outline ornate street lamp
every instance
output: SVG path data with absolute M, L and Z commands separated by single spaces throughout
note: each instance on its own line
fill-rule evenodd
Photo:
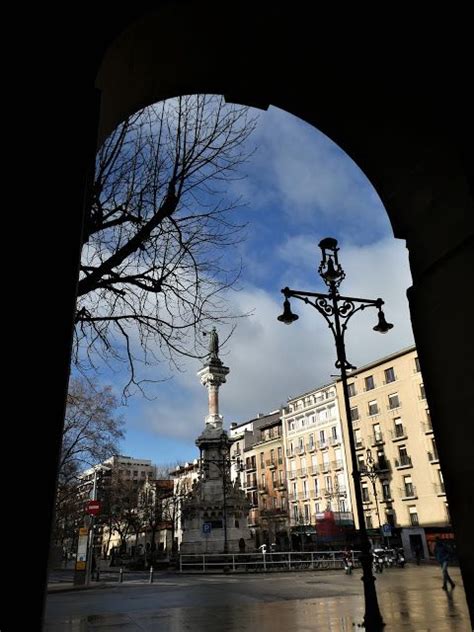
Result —
M 337 239 L 327 238 L 318 243 L 323 253 L 318 272 L 329 290 L 327 294 L 294 290 L 287 287 L 281 290 L 285 297 L 283 314 L 278 317 L 279 322 L 290 324 L 299 318 L 292 313 L 289 298 L 297 298 L 314 307 L 325 319 L 334 336 L 337 358 L 335 365 L 341 372 L 341 379 L 343 391 L 351 456 L 353 465 L 353 475 L 361 546 L 361 554 L 360 558 L 363 571 L 362 579 L 364 584 L 365 612 L 363 624 L 368 632 L 378 631 L 382 629 L 384 624 L 379 608 L 375 586 L 375 579 L 372 572 L 372 556 L 365 522 L 360 482 L 360 473 L 357 467 L 355 444 L 351 423 L 350 402 L 347 381 L 347 371 L 356 368 L 347 361 L 344 338 L 348 322 L 355 313 L 369 307 L 376 307 L 378 311 L 378 322 L 373 328 L 376 332 L 387 333 L 394 326 L 386 322 L 382 307 L 384 301 L 380 298 L 374 300 L 342 296 L 337 289 L 345 277 L 345 273 L 338 259 Z

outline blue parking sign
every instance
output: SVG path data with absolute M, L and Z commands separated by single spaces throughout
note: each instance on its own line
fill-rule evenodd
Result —
M 210 534 L 211 532 L 211 523 L 203 523 L 202 528 L 203 533 L 206 534 Z

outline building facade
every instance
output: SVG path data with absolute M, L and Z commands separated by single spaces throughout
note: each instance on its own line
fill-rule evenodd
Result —
M 416 348 L 409 347 L 351 372 L 348 381 L 351 410 L 351 421 L 356 447 L 357 465 L 361 474 L 362 497 L 367 528 L 378 534 L 380 525 L 386 524 L 391 526 L 394 537 L 400 537 L 407 556 L 412 557 L 418 547 L 426 558 L 431 552 L 435 537 L 441 534 L 448 538 L 451 532 L 448 509 L 441 470 L 421 373 Z M 342 382 L 338 381 L 336 385 L 340 401 L 343 402 Z M 346 435 L 345 440 L 346 453 L 350 455 L 349 443 Z M 368 470 L 376 471 L 372 481 L 367 474 Z M 345 420 L 344 406 L 341 410 Z
M 318 531 L 321 536 L 329 515 L 337 527 L 330 535 L 335 536 L 338 529 L 341 534 L 353 525 L 351 499 L 349 491 L 347 462 L 344 447 L 339 404 L 335 384 L 331 383 L 290 399 L 282 414 L 282 421 L 287 477 L 290 524 L 294 547 L 303 547 L 305 543 L 316 542 L 315 538 Z

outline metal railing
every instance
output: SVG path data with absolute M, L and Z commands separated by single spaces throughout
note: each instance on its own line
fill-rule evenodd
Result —
M 340 550 L 334 551 L 286 552 L 215 554 L 184 554 L 179 556 L 179 569 L 180 573 L 191 572 L 197 573 L 216 572 L 270 572 L 316 570 L 339 569 L 344 567 L 344 556 L 347 552 Z M 352 551 L 353 566 L 358 566 L 359 551 Z

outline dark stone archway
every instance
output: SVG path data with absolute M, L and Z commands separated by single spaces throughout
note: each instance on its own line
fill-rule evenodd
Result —
M 82 15 L 82 34 L 60 43 L 56 55 L 66 57 L 71 70 L 57 87 L 54 101 L 58 111 L 48 130 L 61 164 L 55 166 L 55 184 L 60 183 L 62 194 L 43 226 L 46 234 L 59 216 L 61 237 L 50 260 L 66 274 L 62 295 L 55 295 L 48 324 L 52 338 L 59 343 L 53 360 L 57 373 L 51 398 L 50 458 L 40 457 L 44 467 L 44 506 L 51 508 L 67 378 L 82 212 L 87 206 L 87 184 L 97 143 L 127 114 L 155 101 L 180 94 L 205 92 L 225 95 L 228 100 L 264 108 L 271 104 L 286 110 L 319 128 L 337 143 L 358 163 L 379 193 L 391 221 L 395 237 L 406 240 L 414 283 L 408 292 L 414 330 L 455 529 L 466 590 L 474 584 L 474 566 L 468 510 L 474 505 L 472 442 L 466 440 L 472 426 L 471 400 L 473 335 L 469 310 L 462 299 L 466 292 L 466 272 L 473 269 L 474 210 L 472 189 L 468 189 L 468 127 L 467 87 L 457 75 L 460 62 L 453 49 L 440 51 L 437 42 L 404 35 L 403 42 L 384 33 L 364 44 L 360 30 L 357 39 L 341 32 L 337 22 L 331 23 L 303 5 L 282 10 L 236 2 L 231 15 L 222 13 L 221 2 L 167 2 L 156 12 L 146 11 L 147 3 L 130 10 L 97 11 Z M 43 539 L 47 543 L 49 524 L 46 520 Z M 449 305 L 451 296 L 456 300 L 456 310 Z

